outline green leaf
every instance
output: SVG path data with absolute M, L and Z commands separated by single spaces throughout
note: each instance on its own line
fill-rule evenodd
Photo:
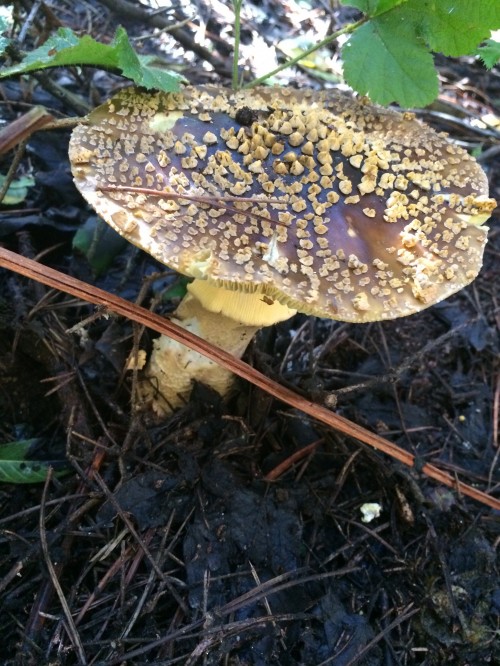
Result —
M 355 7 L 371 18 L 386 12 L 403 3 L 409 0 L 342 0 L 342 4 Z
M 96 41 L 88 35 L 79 37 L 71 30 L 67 28 L 61 28 L 40 47 L 27 54 L 21 63 L 0 70 L 0 78 L 14 75 L 23 74 L 51 67 L 66 66 L 90 66 L 120 71 L 124 76 L 133 80 L 136 84 L 148 89 L 156 88 L 169 92 L 178 90 L 182 77 L 174 72 L 153 66 L 150 57 L 137 55 L 132 47 L 125 30 L 120 27 L 116 32 L 113 42 L 108 45 Z
M 409 0 L 374 0 L 375 7 L 373 9 L 372 15 L 379 15 L 394 8 L 395 7 L 401 5 Z
M 485 41 L 485 45 L 478 48 L 476 53 L 481 59 L 486 67 L 489 69 L 493 68 L 500 60 L 500 42 L 493 39 L 489 39 Z
M 500 8 L 498 0 L 434 0 L 409 0 L 403 11 L 409 10 L 421 16 L 423 34 L 430 50 L 454 57 L 469 54 L 476 48 L 479 43 L 490 36 L 490 31 L 500 27 Z
M 491 31 L 500 27 L 500 12 L 498 0 L 430 0 L 343 0 L 343 4 L 355 6 L 368 17 L 375 18 L 393 10 L 402 28 L 409 27 L 421 36 L 431 51 L 454 57 L 471 53 L 479 43 L 489 37 Z M 403 39 L 398 29 L 392 36 L 395 41 Z
M 24 176 L 11 182 L 7 191 L 1 203 L 5 205 L 14 205 L 22 202 L 26 197 L 28 192 L 28 188 L 34 186 L 35 182 L 31 176 Z M 6 177 L 0 173 L 0 189 L 3 187 Z
M 137 79 L 127 74 L 125 67 L 121 73 L 147 89 L 155 89 L 167 92 L 175 92 L 179 90 L 179 83 L 186 80 L 181 75 L 154 64 L 158 62 L 157 58 L 153 56 L 137 55 L 140 71 L 140 75 Z
M 129 245 L 127 241 L 102 220 L 96 216 L 90 216 L 85 223 L 76 233 L 73 239 L 73 248 L 85 256 L 94 274 L 98 277 L 105 272 L 113 262 L 116 256 L 119 254 Z
M 354 7 L 366 14 L 369 15 L 371 4 L 372 6 L 372 0 L 341 0 L 341 4 Z
M 28 458 L 30 451 L 37 442 L 37 439 L 30 439 L 26 440 L 21 440 L 0 445 L 0 482 L 20 484 L 37 483 L 44 482 L 47 477 L 48 467 L 60 467 L 64 461 L 59 460 L 55 461 L 45 461 L 31 460 Z M 66 470 L 59 469 L 55 472 L 55 476 L 60 476 L 66 473 Z
M 184 276 L 179 276 L 175 283 L 162 292 L 162 301 L 166 303 L 171 301 L 175 299 L 183 299 L 187 292 L 187 285 L 193 280 Z
M 415 33 L 411 25 L 401 25 L 397 10 L 369 21 L 354 32 L 343 47 L 344 76 L 348 84 L 361 94 L 367 95 L 375 102 L 385 105 L 396 102 L 405 107 L 424 106 L 432 102 L 438 94 L 438 79 L 432 56 Z
M 431 102 L 438 95 L 438 81 L 432 58 L 431 52 L 439 52 L 449 56 L 458 56 L 472 53 L 480 42 L 487 38 L 492 30 L 500 26 L 499 0 L 477 0 L 473 3 L 469 0 L 344 0 L 344 4 L 352 5 L 363 11 L 370 20 L 355 31 L 343 48 L 344 74 L 347 82 L 358 92 L 369 95 L 373 101 L 383 104 L 395 101 L 404 106 L 422 106 Z M 497 60 L 495 48 L 489 43 L 484 53 L 488 65 Z

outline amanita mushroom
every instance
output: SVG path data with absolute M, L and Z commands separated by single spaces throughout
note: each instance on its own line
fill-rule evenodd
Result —
M 196 333 L 240 357 L 257 328 L 286 319 L 297 311 L 350 322 L 366 322 L 410 315 L 449 296 L 471 282 L 480 270 L 487 233 L 485 223 L 497 203 L 488 197 L 487 177 L 472 156 L 408 114 L 376 107 L 340 92 L 265 88 L 236 92 L 218 87 L 187 87 L 180 93 L 146 93 L 133 88 L 124 90 L 89 115 L 86 123 L 74 130 L 69 147 L 75 183 L 86 199 L 116 231 L 166 265 L 194 279 L 174 316 Z M 154 389 L 149 396 L 157 413 L 166 413 L 187 398 L 194 377 L 226 393 L 231 382 L 228 372 L 165 337 L 158 339 L 146 372 Z

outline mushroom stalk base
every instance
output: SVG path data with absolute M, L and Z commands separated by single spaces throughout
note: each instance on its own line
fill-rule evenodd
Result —
M 141 382 L 140 391 L 142 399 L 160 416 L 168 415 L 187 402 L 195 380 L 211 387 L 224 397 L 231 391 L 234 379 L 234 374 L 195 351 L 165 336 L 155 340 L 151 357 L 145 372 L 145 379 Z M 197 299 L 188 294 L 181 303 L 174 314 L 173 321 L 184 328 L 240 359 L 259 327 L 242 324 L 221 314 L 207 311 Z

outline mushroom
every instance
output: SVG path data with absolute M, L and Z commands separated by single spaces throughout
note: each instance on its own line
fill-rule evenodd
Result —
M 488 196 L 487 178 L 478 163 L 465 151 L 408 114 L 380 108 L 336 90 L 322 91 L 264 88 L 236 92 L 215 86 L 187 87 L 179 93 L 147 93 L 135 88 L 125 89 L 90 114 L 73 132 L 69 151 L 75 183 L 85 198 L 116 231 L 169 267 L 195 279 L 174 316 L 184 326 L 240 357 L 257 328 L 287 319 L 296 311 L 354 323 L 390 319 L 415 313 L 443 299 L 470 283 L 479 272 L 488 231 L 484 224 L 497 203 Z M 228 392 L 232 377 L 221 367 L 165 337 L 156 341 L 146 373 L 153 389 L 146 393 L 157 413 L 168 413 L 188 396 L 193 378 L 209 383 L 222 393 Z

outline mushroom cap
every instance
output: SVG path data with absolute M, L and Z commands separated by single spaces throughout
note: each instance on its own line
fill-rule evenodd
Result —
M 412 314 L 451 295 L 472 281 L 480 270 L 488 230 L 483 225 L 497 203 L 488 197 L 487 178 L 479 165 L 468 153 L 408 114 L 380 108 L 336 90 L 322 91 L 264 88 L 236 92 L 215 86 L 185 88 L 179 93 L 147 93 L 135 88 L 125 89 L 89 115 L 86 123 L 75 128 L 70 143 L 70 156 L 75 183 L 89 203 L 120 234 L 178 272 L 227 288 L 259 293 L 300 312 L 358 323 Z

